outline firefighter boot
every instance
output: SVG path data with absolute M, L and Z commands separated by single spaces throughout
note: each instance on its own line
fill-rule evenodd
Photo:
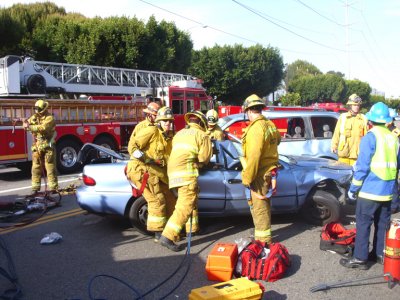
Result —
M 171 250 L 171 251 L 178 252 L 184 249 L 183 245 L 179 245 L 174 243 L 173 241 L 162 235 L 161 236 L 159 240 L 161 245 Z

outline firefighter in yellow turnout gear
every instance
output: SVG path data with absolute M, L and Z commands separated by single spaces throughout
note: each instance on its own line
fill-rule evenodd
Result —
M 168 162 L 168 166 L 169 188 L 177 188 L 178 196 L 174 212 L 167 223 L 160 239 L 161 245 L 173 251 L 179 251 L 183 249 L 182 245 L 175 244 L 174 242 L 179 240 L 180 232 L 189 219 L 193 211 L 197 206 L 199 189 L 197 177 L 199 176 L 199 168 L 204 165 L 208 164 L 212 155 L 212 146 L 211 141 L 205 132 L 207 125 L 206 117 L 199 111 L 190 112 L 185 115 L 185 120 L 189 127 L 181 130 L 173 138 L 171 155 Z
M 156 124 L 150 124 L 137 132 L 132 141 L 132 154 L 127 169 L 127 177 L 139 188 L 144 184 L 146 184 L 143 195 L 148 205 L 147 230 L 155 233 L 155 241 L 158 241 L 166 223 L 175 206 L 176 198 L 168 188 L 167 163 L 172 147 L 172 123 L 174 119 L 171 109 L 167 107 L 159 109 L 155 120 Z M 146 172 L 149 176 L 146 183 L 143 178 Z
M 146 108 L 142 110 L 145 114 L 145 119 L 137 124 L 134 129 L 131 135 L 128 145 L 128 152 L 131 156 L 133 151 L 134 145 L 134 138 L 137 133 L 142 129 L 147 127 L 155 125 L 155 120 L 157 116 L 157 113 L 160 107 L 157 103 L 153 102 L 150 102 Z
M 265 118 L 261 113 L 262 110 L 265 105 L 261 98 L 254 94 L 246 99 L 242 108 L 249 118 L 250 123 L 242 136 L 243 160 L 242 182 L 244 186 L 250 189 L 250 195 L 249 204 L 255 228 L 254 236 L 256 240 L 269 243 L 272 243 L 271 226 L 271 210 L 270 199 L 266 197 L 268 191 L 272 185 L 272 176 L 278 166 L 278 153 L 277 148 L 281 138 L 273 122 Z
M 47 110 L 49 103 L 41 99 L 36 102 L 34 108 L 35 112 L 28 120 L 24 120 L 23 125 L 24 129 L 31 132 L 33 136 L 32 155 L 32 195 L 37 193 L 41 187 L 41 177 L 45 169 L 48 181 L 48 187 L 50 191 L 56 191 L 58 188 L 58 183 L 56 167 L 55 133 L 56 124 L 54 118 Z
M 349 98 L 347 105 L 350 106 L 349 112 L 341 114 L 336 125 L 331 144 L 331 151 L 338 154 L 338 160 L 349 165 L 354 165 L 359 155 L 359 146 L 362 138 L 368 131 L 367 120 L 365 116 L 359 112 L 362 101 L 358 95 L 352 94 Z
M 210 136 L 211 140 L 224 140 L 224 134 L 222 130 L 217 124 L 219 118 L 218 117 L 218 113 L 215 109 L 210 109 L 206 114 L 208 125 L 208 127 L 206 133 Z

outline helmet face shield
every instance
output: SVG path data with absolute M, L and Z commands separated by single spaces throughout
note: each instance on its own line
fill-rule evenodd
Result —
M 218 114 L 216 110 L 212 109 L 208 111 L 206 115 L 207 119 L 208 125 L 210 125 L 212 126 L 217 124 L 218 120 Z
M 38 100 L 37 100 L 35 104 L 34 109 L 36 112 L 41 113 L 45 111 L 48 107 L 49 103 L 41 99 L 40 99 Z

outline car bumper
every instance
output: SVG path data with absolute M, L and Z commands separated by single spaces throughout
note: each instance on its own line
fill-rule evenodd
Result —
M 126 208 L 130 199 L 132 195 L 125 193 L 114 192 L 112 193 L 108 192 L 104 194 L 98 191 L 95 191 L 94 188 L 87 186 L 81 186 L 77 188 L 76 195 L 78 205 L 83 209 L 89 212 L 98 213 L 115 214 L 119 215 L 124 216 Z

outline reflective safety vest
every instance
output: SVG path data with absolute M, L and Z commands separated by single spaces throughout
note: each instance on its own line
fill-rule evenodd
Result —
M 383 180 L 393 180 L 396 178 L 397 168 L 397 154 L 399 149 L 399 145 L 398 140 L 386 127 L 380 126 L 374 126 L 370 131 L 373 133 L 376 139 L 376 149 L 374 154 L 371 160 L 371 164 L 370 168 L 373 173 L 378 177 Z

